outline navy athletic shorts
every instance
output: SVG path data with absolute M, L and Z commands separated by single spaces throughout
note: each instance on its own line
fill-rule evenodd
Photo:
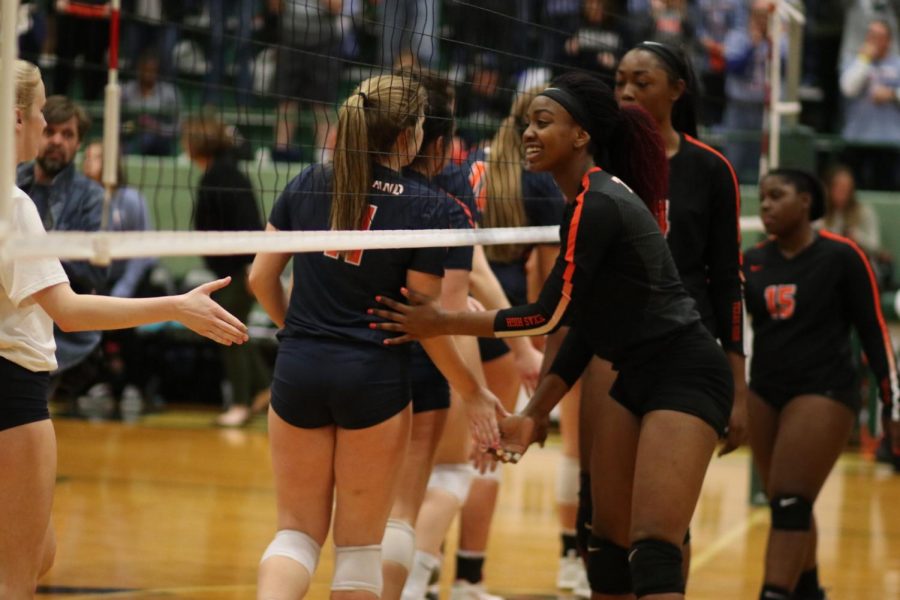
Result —
M 347 429 L 362 429 L 382 423 L 403 410 L 410 403 L 409 354 L 406 348 L 383 348 L 371 343 L 311 337 L 286 337 L 281 339 L 276 360 L 271 391 L 271 406 L 278 416 L 290 424 L 300 428 L 310 429 L 333 425 Z
M 723 350 L 700 323 L 680 334 L 652 359 L 636 365 L 629 365 L 621 368 L 609 394 L 634 414 L 640 417 L 654 410 L 672 410 L 693 415 L 707 422 L 720 436 L 724 436 L 729 420 L 734 397 L 734 385 L 732 372 Z
M 814 395 L 826 397 L 846 406 L 855 413 L 861 409 L 862 399 L 858 385 L 836 388 L 825 386 L 794 387 L 763 384 L 751 382 L 750 389 L 768 404 L 778 411 L 782 410 L 791 400 L 802 395 Z
M 450 409 L 450 388 L 447 381 L 428 356 L 424 349 L 418 344 L 413 344 L 411 349 L 410 366 L 410 372 L 413 413 Z
M 34 372 L 4 358 L 0 357 L 0 381 L 3 389 L 0 395 L 0 431 L 50 418 L 48 407 L 49 375 L 47 372 Z
M 482 362 L 488 362 L 504 356 L 510 352 L 509 347 L 503 339 L 495 338 L 478 338 L 479 349 Z

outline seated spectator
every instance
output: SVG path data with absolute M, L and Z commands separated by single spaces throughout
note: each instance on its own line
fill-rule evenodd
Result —
M 570 66 L 598 72 L 608 83 L 613 80 L 617 63 L 629 46 L 624 28 L 616 15 L 612 14 L 608 9 L 609 0 L 585 0 L 581 21 L 574 35 L 564 41 L 564 63 Z
M 156 49 L 151 49 L 141 55 L 137 67 L 137 79 L 125 84 L 122 89 L 121 103 L 125 119 L 122 124 L 123 142 L 126 153 L 159 156 L 172 155 L 177 134 L 178 115 L 181 103 L 178 91 L 173 84 L 159 80 L 160 63 Z
M 847 159 L 853 167 L 860 186 L 866 189 L 893 190 L 900 185 L 898 174 L 900 170 L 900 55 L 895 51 L 891 51 L 891 33 L 888 23 L 881 21 L 874 21 L 868 25 L 868 33 L 855 59 L 841 74 L 840 82 L 841 90 L 847 102 L 843 135 L 846 141 L 853 143 L 894 145 L 895 147 L 858 147 L 847 150 Z
M 890 287 L 893 268 L 892 260 L 889 254 L 882 248 L 879 222 L 876 213 L 869 205 L 859 202 L 856 195 L 856 185 L 852 171 L 847 165 L 837 165 L 828 170 L 825 176 L 826 192 L 826 211 L 824 217 L 815 224 L 817 227 L 851 239 L 865 252 L 873 266 L 882 289 Z
M 142 391 L 149 379 L 145 369 L 146 357 L 141 340 L 133 328 L 104 332 L 101 346 L 103 357 L 102 377 L 105 388 L 99 388 L 119 401 L 119 414 L 125 419 L 138 417 L 144 405 Z M 145 199 L 137 189 L 127 185 L 121 159 L 117 165 L 117 183 L 112 192 L 106 219 L 106 228 L 110 231 L 147 231 L 152 229 Z M 109 269 L 109 295 L 117 297 L 130 298 L 147 296 L 148 278 L 158 259 L 151 257 L 114 260 Z M 81 171 L 90 179 L 102 184 L 103 148 L 102 142 L 94 141 L 86 147 Z
M 723 125 L 726 130 L 740 136 L 760 132 L 763 124 L 764 106 L 768 87 L 766 65 L 770 50 L 770 41 L 768 37 L 768 24 L 770 0 L 754 0 L 747 26 L 730 30 L 725 38 L 726 90 L 727 103 L 723 118 Z M 760 143 L 758 139 L 731 139 L 726 144 L 726 155 L 742 181 L 755 181 L 759 173 Z
M 695 28 L 689 17 L 688 0 L 652 0 L 650 4 L 650 10 L 643 13 L 632 13 L 633 25 L 633 39 L 643 41 L 655 41 L 678 47 L 686 48 L 692 44 L 695 36 Z
M 195 165 L 203 171 L 197 190 L 193 219 L 195 229 L 199 231 L 232 231 L 263 230 L 263 224 L 251 182 L 240 169 L 233 155 L 233 132 L 214 115 L 205 115 L 188 119 L 183 128 L 182 141 L 185 150 Z M 251 343 L 221 348 L 226 380 L 231 391 L 230 406 L 216 421 L 219 426 L 236 427 L 245 425 L 252 417 L 251 405 L 267 393 L 271 378 L 257 345 Z M 255 301 L 247 286 L 247 275 L 254 255 L 204 256 L 205 265 L 218 276 L 232 276 L 232 285 L 217 292 L 216 301 L 245 323 Z
M 726 72 L 725 49 L 725 39 L 729 30 L 747 29 L 748 10 L 743 0 L 697 0 L 694 15 L 696 30 L 696 37 L 694 61 L 702 84 L 703 93 L 700 100 L 700 118 L 703 125 L 711 126 L 721 123 L 725 104 L 725 76 Z

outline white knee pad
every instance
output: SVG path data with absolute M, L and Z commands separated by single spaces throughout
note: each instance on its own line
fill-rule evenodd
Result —
M 499 484 L 502 479 L 503 463 L 497 463 L 493 471 L 489 470 L 482 474 L 477 468 L 472 465 L 470 465 L 474 478 L 497 482 Z
M 440 489 L 452 495 L 458 500 L 460 504 L 464 504 L 468 495 L 473 475 L 473 471 L 468 464 L 440 464 L 434 466 L 428 483 L 428 489 Z
M 370 592 L 380 597 L 383 586 L 381 545 L 369 545 L 367 546 L 336 546 L 334 572 L 331 588 L 332 591 L 365 591 Z
M 404 567 L 408 574 L 412 567 L 415 551 L 415 532 L 412 526 L 403 521 L 395 519 L 388 519 L 382 542 L 382 562 L 392 561 Z
M 562 455 L 557 473 L 556 484 L 556 498 L 558 503 L 564 505 L 578 505 L 578 500 L 580 461 L 576 458 Z
M 267 548 L 262 557 L 260 563 L 275 555 L 291 559 L 302 565 L 312 575 L 315 571 L 318 563 L 321 547 L 308 535 L 299 531 L 291 530 L 280 530 L 276 534 L 274 539 Z

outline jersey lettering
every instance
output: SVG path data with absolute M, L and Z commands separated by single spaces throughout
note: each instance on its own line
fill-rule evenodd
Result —
M 356 266 L 360 266 L 363 256 L 364 250 L 343 251 L 343 262 Z M 360 230 L 370 230 L 378 207 L 370 204 L 364 217 Z M 324 251 L 325 256 L 338 260 L 341 260 L 341 251 Z M 398 184 L 402 189 L 402 185 Z
M 796 306 L 796 285 L 792 284 L 786 284 L 782 285 L 771 285 L 765 288 L 764 292 L 767 308 L 773 320 L 786 320 L 791 318 L 794 314 Z

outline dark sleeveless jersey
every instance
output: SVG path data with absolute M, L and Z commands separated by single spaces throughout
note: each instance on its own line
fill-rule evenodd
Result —
M 561 224 L 565 207 L 565 199 L 552 177 L 549 173 L 537 173 L 523 170 L 521 178 L 522 201 L 525 217 L 525 226 L 557 226 Z M 519 258 L 509 262 L 490 261 L 490 266 L 512 305 L 523 304 L 527 301 L 527 277 L 524 268 L 532 248 L 528 248 Z M 480 211 L 484 211 L 487 203 L 487 158 L 484 152 L 476 152 L 469 163 L 469 182 L 474 194 L 476 205 Z
M 594 167 L 584 175 L 581 192 L 574 201 L 567 204 L 561 231 L 560 255 L 536 302 L 499 311 L 494 324 L 496 337 L 548 334 L 566 321 L 574 332 L 561 349 L 551 371 L 573 384 L 594 354 L 612 362 L 617 368 L 642 362 L 654 356 L 673 338 L 700 320 L 694 301 L 683 287 L 667 244 L 654 217 L 640 198 L 618 179 Z
M 366 312 L 373 304 L 374 296 L 393 290 L 394 298 L 400 301 L 399 290 L 406 285 L 407 270 L 442 276 L 446 247 L 418 249 L 396 249 L 351 251 L 342 257 L 336 252 L 295 253 L 293 260 L 294 283 L 282 336 L 313 336 L 369 342 L 381 346 L 390 333 L 369 328 L 370 319 Z M 434 201 L 434 192 L 390 169 L 376 165 L 364 228 L 374 230 L 419 229 L 444 229 L 448 227 L 446 203 Z M 292 180 L 279 197 L 272 210 L 269 222 L 278 230 L 305 231 L 328 230 L 331 202 L 332 172 L 329 166 L 311 165 Z
M 811 245 L 793 258 L 785 258 L 773 241 L 766 241 L 745 254 L 746 302 L 754 333 L 751 367 L 751 386 L 766 386 L 790 390 L 817 389 L 842 390 L 857 384 L 857 370 L 853 363 L 850 341 L 851 326 L 857 330 L 870 366 L 878 379 L 881 397 L 894 413 L 894 418 L 900 420 L 898 384 L 894 353 L 881 309 L 877 285 L 866 257 L 856 244 L 848 239 L 822 231 Z
M 467 205 L 444 190 L 434 181 L 411 169 L 404 169 L 403 177 L 415 183 L 428 190 L 430 201 L 441 203 L 445 206 L 449 229 L 471 229 L 475 228 L 474 219 Z M 452 246 L 447 249 L 444 265 L 444 269 L 449 269 L 472 271 L 473 250 L 472 246 Z
M 726 158 L 710 147 L 687 135 L 682 135 L 679 152 L 670 159 L 667 241 L 685 288 L 696 301 L 704 324 L 713 336 L 719 340 L 725 350 L 743 354 L 743 322 L 740 255 L 740 192 L 735 172 Z

